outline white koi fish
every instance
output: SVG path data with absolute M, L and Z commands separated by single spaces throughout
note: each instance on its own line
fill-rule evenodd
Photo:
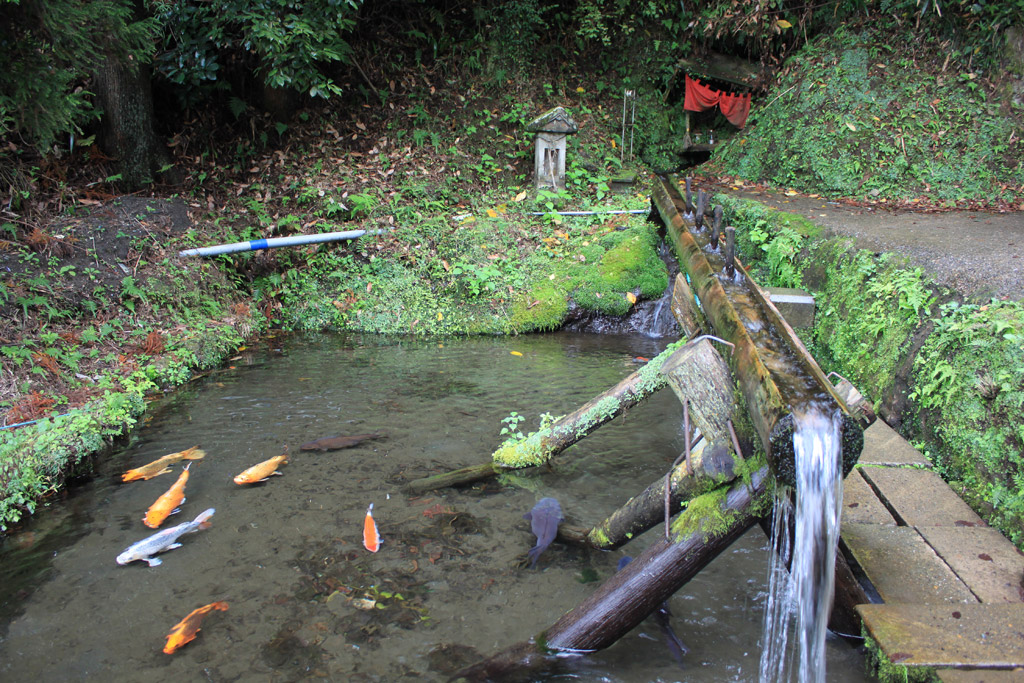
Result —
M 159 553 L 182 546 L 176 541 L 180 536 L 207 528 L 212 524 L 208 521 L 215 511 L 213 507 L 199 514 L 193 521 L 180 524 L 157 533 L 133 544 L 115 558 L 118 564 L 124 565 L 137 560 L 146 561 L 150 567 L 160 565 L 163 561 L 153 556 Z

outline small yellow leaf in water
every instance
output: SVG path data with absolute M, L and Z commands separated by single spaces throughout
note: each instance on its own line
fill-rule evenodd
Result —
M 510 354 L 516 356 L 522 356 L 524 355 L 520 352 L 516 351 L 511 351 Z

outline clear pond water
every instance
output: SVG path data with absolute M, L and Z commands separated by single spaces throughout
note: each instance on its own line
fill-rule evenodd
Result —
M 660 528 L 609 554 L 553 543 L 532 571 L 521 565 L 534 541 L 523 515 L 542 497 L 556 497 L 571 525 L 595 524 L 665 471 L 682 449 L 680 404 L 666 389 L 561 454 L 550 468 L 520 472 L 478 486 L 411 497 L 400 492 L 403 481 L 485 461 L 501 440 L 502 419 L 514 411 L 525 417 L 519 429 L 534 430 L 540 413 L 564 414 L 609 388 L 663 348 L 665 341 L 641 336 L 558 335 L 454 340 L 411 340 L 319 334 L 266 338 L 214 373 L 156 404 L 127 446 L 98 462 L 96 475 L 54 501 L 0 547 L 0 680 L 227 681 L 443 681 L 455 669 L 538 633 L 592 592 L 626 554 L 637 556 Z M 766 539 L 756 527 L 670 599 L 674 628 L 689 649 L 682 668 L 673 660 L 652 618 L 609 649 L 572 662 L 536 680 L 623 681 L 756 681 L 767 570 Z M 146 510 L 173 482 L 179 469 L 148 481 L 121 483 L 120 473 L 197 444 L 207 457 L 192 464 L 183 510 L 163 527 L 190 520 L 207 507 L 217 508 L 210 528 L 181 538 L 183 546 L 162 554 L 162 566 L 118 565 L 114 558 L 131 544 L 154 533 L 140 522 Z M 197 639 L 170 656 L 161 651 L 170 628 L 196 607 L 223 599 L 230 609 L 207 616 Z M 828 681 L 866 681 L 862 656 L 842 640 L 830 637 L 827 646 Z M 231 479 L 248 466 L 284 452 L 287 446 L 292 458 L 279 475 L 253 487 L 238 487 Z M 330 435 L 379 431 L 388 437 L 334 452 L 300 452 L 300 443 Z M 382 539 L 379 553 L 368 553 L 361 544 L 362 519 L 371 501 Z

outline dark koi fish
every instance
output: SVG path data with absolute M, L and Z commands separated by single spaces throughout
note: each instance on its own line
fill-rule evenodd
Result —
M 523 515 L 524 519 L 531 522 L 531 530 L 537 537 L 537 544 L 527 553 L 531 561 L 530 568 L 535 566 L 540 555 L 551 543 L 556 537 L 559 524 L 564 521 L 559 503 L 555 498 L 546 497 L 542 499 L 533 507 L 531 511 Z
M 670 622 L 671 613 L 667 601 L 664 601 L 657 609 L 654 614 L 654 619 L 666 640 L 666 643 L 673 658 L 681 665 L 683 664 L 683 658 L 689 651 L 688 649 L 671 627 Z M 633 557 L 625 556 L 618 561 L 618 570 L 620 570 L 632 561 Z
M 355 446 L 364 441 L 382 438 L 386 438 L 386 434 L 379 432 L 347 436 L 342 436 L 324 437 L 301 445 L 299 449 L 304 451 L 311 450 L 327 451 L 343 449 Z

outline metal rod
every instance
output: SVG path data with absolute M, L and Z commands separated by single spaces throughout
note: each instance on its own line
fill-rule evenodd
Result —
M 633 210 L 616 210 L 594 211 L 565 211 L 543 212 L 530 212 L 529 215 L 540 216 L 554 214 L 562 216 L 577 216 L 600 215 L 635 214 L 645 214 L 650 213 L 650 209 L 637 209 Z
M 726 243 L 725 262 L 724 266 L 726 275 L 732 278 L 735 273 L 735 229 L 732 225 L 725 228 Z

